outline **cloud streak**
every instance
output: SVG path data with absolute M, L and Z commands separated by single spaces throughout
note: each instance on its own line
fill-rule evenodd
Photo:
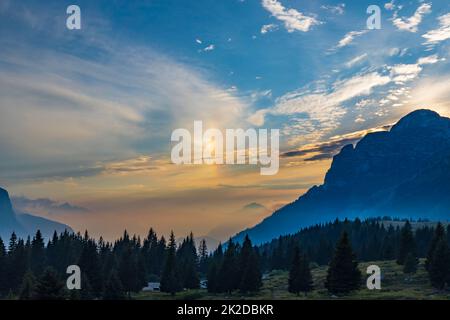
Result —
M 273 17 L 282 22 L 283 22 L 284 26 L 289 33 L 296 31 L 307 32 L 315 25 L 321 24 L 321 22 L 314 17 L 306 15 L 299 11 L 295 9 L 288 9 L 282 5 L 280 1 L 274 0 L 262 0 L 262 5 Z

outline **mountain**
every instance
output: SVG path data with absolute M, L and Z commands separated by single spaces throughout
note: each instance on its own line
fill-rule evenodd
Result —
M 354 146 L 350 144 L 343 147 L 339 153 L 335 155 L 322 185 L 313 187 L 295 201 L 281 208 L 257 225 L 236 235 L 236 240 L 241 240 L 247 233 L 255 243 L 262 243 L 284 234 L 294 233 L 303 227 L 340 218 L 384 216 L 393 216 L 403 218 L 426 218 L 432 220 L 446 220 L 450 218 L 450 119 L 429 110 L 417 110 L 402 118 L 389 131 L 369 133 Z
M 20 237 L 24 238 L 28 236 L 28 235 L 33 236 L 39 228 L 45 239 L 46 238 L 50 238 L 55 230 L 59 233 L 64 231 L 73 232 L 70 226 L 47 219 L 29 214 L 23 213 L 16 214 L 12 206 L 8 192 L 4 189 L 0 188 L 0 236 L 6 243 L 13 231 Z

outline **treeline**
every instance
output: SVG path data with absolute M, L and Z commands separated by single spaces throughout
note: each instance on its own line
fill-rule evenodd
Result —
M 199 272 L 206 268 L 205 264 L 208 254 L 205 241 L 201 243 L 198 256 L 192 234 L 177 245 L 173 233 L 167 243 L 164 237 L 159 238 L 151 228 L 147 237 L 143 240 L 136 236 L 131 236 L 125 231 L 122 237 L 113 243 L 105 241 L 101 238 L 97 241 L 89 236 L 87 232 L 83 235 L 64 232 L 59 235 L 55 233 L 46 245 L 40 231 L 31 239 L 20 239 L 13 233 L 7 246 L 0 237 L 0 297 L 27 299 L 126 299 L 133 293 L 141 291 L 150 281 L 161 282 L 161 291 L 174 293 L 184 288 L 199 288 Z M 68 265 L 78 265 L 81 270 L 81 290 L 66 290 L 67 269 Z
M 178 244 L 172 231 L 168 241 L 151 229 L 143 240 L 137 236 L 131 236 L 125 231 L 122 237 L 113 242 L 92 239 L 86 231 L 85 235 L 69 233 L 55 234 L 46 244 L 39 230 L 33 238 L 20 239 L 13 233 L 7 245 L 0 238 L 0 298 L 36 299 L 125 299 L 140 291 L 150 282 L 159 282 L 161 291 L 174 294 L 184 289 L 198 289 L 202 279 L 207 279 L 207 288 L 210 293 L 229 294 L 238 291 L 242 294 L 257 292 L 262 286 L 262 274 L 277 269 L 289 271 L 288 289 L 291 293 L 310 292 L 315 286 L 311 273 L 312 264 L 329 265 L 325 286 L 333 294 L 343 294 L 359 288 L 362 284 L 361 274 L 358 269 L 358 261 L 396 260 L 406 274 L 416 273 L 418 266 L 418 257 L 426 257 L 425 267 L 428 272 L 431 284 L 438 289 L 443 289 L 450 285 L 450 228 L 439 223 L 434 227 L 422 226 L 413 230 L 409 221 L 404 222 L 402 227 L 384 226 L 380 219 L 358 220 L 333 222 L 304 229 L 296 234 L 281 237 L 261 246 L 254 246 L 247 235 L 242 244 L 230 240 L 210 254 L 204 239 L 197 248 L 192 233 Z M 81 270 L 81 290 L 66 290 L 67 269 L 68 265 L 78 265 Z
M 362 221 L 356 217 L 355 221 L 337 219 L 333 222 L 312 226 L 301 230 L 295 234 L 280 237 L 260 246 L 261 262 L 262 269 L 266 271 L 275 270 L 289 270 L 295 247 L 299 245 L 310 261 L 322 265 L 328 265 L 333 255 L 335 245 L 344 231 L 348 234 L 349 240 L 353 245 L 353 249 L 359 261 L 392 260 L 397 259 L 399 251 L 403 250 L 401 246 L 402 229 L 399 225 L 398 220 L 387 221 L 388 218 L 369 219 Z M 426 257 L 433 235 L 435 228 L 424 224 L 415 230 L 414 234 L 415 250 L 416 257 Z M 446 240 L 450 244 L 450 226 L 447 226 Z M 397 226 L 393 227 L 392 222 L 396 222 Z M 403 225 L 408 221 L 402 221 Z

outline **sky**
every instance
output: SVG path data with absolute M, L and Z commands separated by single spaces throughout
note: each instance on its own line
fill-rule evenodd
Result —
M 426 1 L 302 0 L 200 0 L 192 1 L 158 0 L 124 1 L 0 0 L 0 185 L 10 191 L 17 211 L 30 212 L 69 224 L 73 229 L 112 239 L 124 231 L 144 235 L 152 226 L 162 235 L 174 230 L 181 237 L 191 231 L 197 236 L 206 236 L 222 241 L 244 228 L 254 225 L 280 207 L 294 200 L 312 186 L 321 183 L 334 155 L 346 144 L 355 143 L 368 132 L 386 130 L 408 112 L 421 108 L 432 109 L 447 117 L 450 112 L 450 2 L 443 0 Z M 259 168 L 253 165 L 175 165 L 171 163 L 171 132 L 178 128 L 192 129 L 195 120 L 202 120 L 205 128 L 264 128 L 280 130 L 280 171 L 274 176 L 261 176 Z M 81 30 L 70 30 L 66 28 L 67 6 L 77 4 L 81 10 Z M 381 29 L 367 29 L 367 7 L 374 4 L 380 7 Z

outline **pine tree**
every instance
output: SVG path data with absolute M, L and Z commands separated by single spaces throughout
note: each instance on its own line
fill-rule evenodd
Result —
M 31 269 L 34 274 L 38 275 L 42 274 L 46 264 L 46 257 L 44 240 L 40 231 L 41 230 L 37 230 L 36 234 L 32 241 L 31 242 L 31 250 L 30 255 Z
M 0 236 L 0 297 L 7 294 L 7 255 L 3 240 L 2 240 Z
M 120 255 L 120 258 L 118 270 L 118 274 L 124 290 L 130 296 L 132 292 L 136 292 L 142 289 L 139 279 L 138 274 L 138 263 L 136 255 L 134 253 L 130 244 L 125 244 Z
M 165 264 L 161 278 L 161 291 L 174 295 L 182 289 L 181 287 L 180 280 L 178 276 L 178 268 L 176 258 L 176 243 L 175 236 L 172 230 L 170 237 L 167 249 L 167 256 Z
M 198 258 L 195 244 L 192 232 L 186 239 L 184 239 L 180 247 L 177 252 L 177 264 L 182 267 L 180 271 L 180 277 L 184 288 L 189 289 L 195 289 L 199 288 L 200 281 L 197 269 L 198 269 Z
M 84 275 L 87 276 L 91 290 L 90 294 L 91 294 L 95 297 L 99 297 L 102 292 L 102 283 L 103 281 L 101 273 L 101 267 L 98 253 L 97 249 L 97 245 L 93 239 L 90 239 L 86 230 L 85 236 L 82 243 L 83 243 L 81 254 L 79 258 L 78 264 Z M 85 294 L 87 294 L 87 289 L 88 288 L 84 289 Z
M 402 227 L 401 231 L 399 249 L 397 257 L 397 263 L 402 266 L 405 262 L 406 258 L 409 253 L 416 255 L 416 246 L 414 236 L 413 234 L 411 225 L 409 221 L 406 221 L 405 225 Z
M 359 288 L 361 280 L 361 273 L 358 268 L 358 263 L 353 252 L 347 233 L 344 232 L 336 247 L 334 255 L 330 263 L 326 279 L 325 286 L 328 290 L 330 292 L 334 294 L 343 294 L 348 293 Z
M 240 274 L 238 256 L 238 245 L 236 244 L 230 239 L 226 250 L 224 254 L 223 263 L 222 261 L 221 267 L 218 273 L 218 277 L 217 284 L 219 292 L 225 292 L 230 293 L 234 290 L 238 289 L 239 284 L 240 280 Z
M 36 285 L 36 280 L 34 276 L 31 272 L 27 272 L 24 276 L 23 280 L 19 294 L 19 300 L 29 300 L 33 299 Z
M 432 262 L 432 261 L 436 247 L 439 242 L 444 239 L 445 240 L 446 239 L 445 230 L 442 224 L 439 222 L 436 226 L 433 237 L 429 246 L 429 248 L 427 254 L 427 258 L 425 264 L 426 271 L 427 270 L 429 270 L 429 267 Z
M 430 262 L 429 267 L 429 275 L 431 283 L 434 287 L 441 290 L 445 288 L 446 284 L 449 284 L 450 280 L 449 272 L 450 268 L 450 256 L 449 247 L 447 243 L 446 239 L 441 239 L 436 245 L 433 256 Z
M 208 251 L 207 244 L 205 239 L 202 239 L 200 243 L 198 251 L 199 253 L 199 272 L 204 275 L 207 271 L 208 259 Z
M 239 268 L 241 276 L 239 285 L 239 289 L 242 293 L 255 292 L 259 290 L 262 284 L 262 277 L 260 269 L 258 256 L 253 247 L 248 235 L 246 235 L 243 244 L 242 248 L 240 252 L 239 263 Z
M 403 272 L 406 274 L 412 274 L 417 272 L 418 260 L 416 256 L 411 252 L 409 252 L 405 260 L 404 265 Z
M 221 243 L 220 242 L 217 248 L 214 252 L 211 259 L 208 267 L 207 280 L 207 286 L 208 292 L 213 293 L 217 293 L 221 290 L 220 286 L 219 271 L 221 270 L 221 266 L 223 261 L 223 251 Z
M 41 277 L 37 283 L 35 291 L 34 299 L 41 300 L 61 300 L 65 299 L 65 292 L 64 288 L 65 286 L 63 282 L 59 280 L 55 270 L 50 267 L 46 268 Z
M 103 294 L 103 299 L 106 300 L 121 300 L 125 299 L 125 296 L 122 285 L 116 271 L 114 270 L 113 270 L 106 283 L 105 288 Z
M 294 251 L 291 268 L 289 274 L 288 287 L 288 291 L 297 295 L 301 292 L 305 292 L 305 295 L 313 289 L 313 282 L 311 272 L 309 267 L 309 263 L 305 255 L 301 255 L 300 251 L 297 246 Z

